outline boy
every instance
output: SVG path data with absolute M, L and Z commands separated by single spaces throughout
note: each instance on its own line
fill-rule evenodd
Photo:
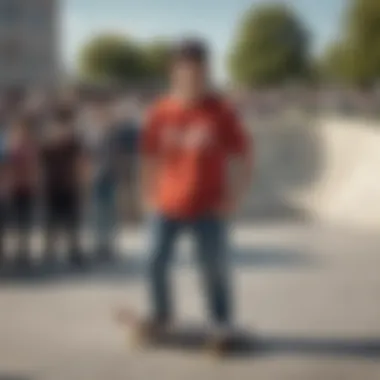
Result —
M 63 107 L 54 111 L 51 121 L 48 140 L 45 145 L 42 152 L 42 160 L 44 191 L 46 211 L 46 220 L 47 224 L 45 237 L 46 241 L 46 258 L 49 262 L 54 260 L 55 240 L 57 230 L 62 229 L 68 237 L 69 249 L 69 259 L 72 264 L 80 266 L 84 264 L 84 259 L 80 247 L 79 234 L 81 210 L 81 188 L 83 177 L 83 150 L 75 133 L 75 113 L 71 108 Z
M 212 93 L 209 84 L 208 52 L 202 42 L 189 40 L 182 43 L 174 49 L 170 74 L 170 93 L 155 104 L 149 115 L 142 137 L 142 193 L 146 207 L 154 213 L 151 248 L 151 300 L 153 309 L 151 319 L 143 324 L 148 330 L 165 328 L 173 320 L 171 301 L 169 294 L 168 269 L 178 235 L 184 230 L 191 231 L 196 242 L 197 250 L 204 277 L 205 291 L 212 320 L 223 331 L 231 325 L 232 317 L 226 249 L 227 245 L 227 220 L 235 210 L 249 182 L 251 172 L 248 140 L 234 112 L 219 96 Z M 236 174 L 233 188 L 228 181 L 228 161 L 234 157 Z

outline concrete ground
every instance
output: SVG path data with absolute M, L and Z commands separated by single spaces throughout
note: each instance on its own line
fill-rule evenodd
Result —
M 118 306 L 131 305 L 142 312 L 146 307 L 144 281 L 144 235 L 140 230 L 123 235 L 123 260 L 116 264 L 95 267 L 85 273 L 75 273 L 61 268 L 54 273 L 40 273 L 27 277 L 3 275 L 0 282 L 0 380 L 117 380 L 150 379 L 163 380 L 192 379 L 325 380 L 378 380 L 380 376 L 380 236 L 363 231 L 342 228 L 283 224 L 264 227 L 243 225 L 233 231 L 236 248 L 233 255 L 235 280 L 236 308 L 239 325 L 257 335 L 257 348 L 255 352 L 216 362 L 201 354 L 176 351 L 136 351 L 129 347 L 124 336 L 112 320 L 112 313 Z M 194 321 L 204 318 L 204 308 L 194 268 L 188 258 L 185 246 L 173 278 L 179 318 Z

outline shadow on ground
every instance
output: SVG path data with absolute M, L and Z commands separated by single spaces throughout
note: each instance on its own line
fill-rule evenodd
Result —
M 109 262 L 90 262 L 81 268 L 71 266 L 66 263 L 57 263 L 53 265 L 34 264 L 31 268 L 19 268 L 13 265 L 9 264 L 0 270 L 0 284 L 40 284 L 54 282 L 102 281 L 127 281 L 141 279 L 144 275 L 148 266 L 148 262 L 146 256 L 134 252 L 129 256 L 117 258 Z M 306 269 L 315 268 L 318 264 L 317 258 L 309 253 L 300 251 L 277 248 L 263 247 L 256 247 L 258 248 L 242 249 L 235 250 L 231 257 L 233 265 L 238 268 L 244 269 L 277 268 L 286 270 L 290 268 L 299 267 Z M 175 261 L 175 265 L 180 268 L 188 268 L 197 264 L 190 258 L 180 258 Z
M 265 336 L 253 335 L 246 331 L 234 332 L 230 338 L 223 346 L 219 345 L 219 349 L 223 348 L 223 352 L 227 358 L 251 358 L 275 355 L 304 355 L 338 357 L 353 357 L 365 359 L 372 359 L 376 360 L 380 359 L 380 338 L 368 339 L 346 339 L 307 337 Z M 157 349 L 171 349 L 187 351 L 199 351 L 209 347 L 210 353 L 215 352 L 216 348 L 215 345 L 210 345 L 210 331 L 204 328 L 195 326 L 182 326 L 174 330 L 156 335 L 149 343 L 149 347 Z
M 271 355 L 276 354 L 316 355 L 333 356 L 352 356 L 366 358 L 380 359 L 380 338 L 368 339 L 343 339 L 325 338 L 327 339 L 309 337 L 303 338 L 281 337 L 271 337 L 257 337 L 252 340 L 251 350 L 242 350 L 241 354 Z
M 318 356 L 341 357 L 354 357 L 358 358 L 380 360 L 380 338 L 366 339 L 347 339 L 308 337 L 299 338 L 297 337 L 263 336 L 249 337 L 248 339 L 246 334 L 241 340 L 237 340 L 229 353 L 232 358 L 256 357 L 276 355 L 298 355 Z
M 258 223 L 259 225 L 274 223 L 272 222 L 279 223 L 294 222 L 306 224 L 311 224 L 315 222 L 315 216 L 306 209 L 295 204 L 286 199 L 282 199 L 277 195 L 268 201 L 264 202 L 263 201 L 262 197 L 256 196 L 246 208 L 235 217 L 238 222 Z

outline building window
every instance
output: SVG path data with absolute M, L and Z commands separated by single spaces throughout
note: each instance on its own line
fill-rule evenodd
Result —
M 14 1 L 15 0 L 4 0 L 0 1 L 0 14 L 1 22 L 4 23 L 13 23 L 19 21 L 22 15 L 22 11 L 19 3 Z
M 28 23 L 34 27 L 44 27 L 46 26 L 46 22 L 49 20 L 49 16 L 48 9 L 42 6 L 36 6 L 28 11 L 27 17 Z
M 16 39 L 11 39 L 13 40 L 4 41 L 0 47 L 1 49 L 0 55 L 2 59 L 3 64 L 8 65 L 6 66 L 17 65 L 22 59 L 22 47 L 20 41 Z

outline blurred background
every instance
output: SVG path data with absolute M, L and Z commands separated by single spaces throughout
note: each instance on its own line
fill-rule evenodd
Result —
M 175 379 L 200 378 L 317 379 L 375 380 L 380 378 L 380 233 L 380 4 L 379 0 L 293 0 L 273 1 L 237 0 L 139 0 L 0 0 L 0 380 L 87 379 Z M 232 260 L 234 267 L 237 322 L 255 336 L 255 350 L 213 367 L 203 357 L 176 352 L 158 354 L 129 351 L 124 338 L 112 321 L 113 309 L 127 304 L 142 313 L 146 310 L 145 270 L 147 257 L 144 215 L 140 206 L 138 172 L 139 161 L 138 144 L 146 109 L 167 87 L 167 71 L 172 44 L 189 35 L 204 39 L 212 51 L 211 69 L 215 87 L 234 102 L 255 145 L 253 186 L 234 219 Z M 205 308 L 191 252 L 191 242 L 185 237 L 180 246 L 173 275 L 179 320 L 203 321 Z M 55 210 L 54 191 L 75 184 L 76 198 Z M 97 177 L 112 171 L 112 187 L 98 186 Z M 59 145 L 68 130 L 71 143 Z M 57 223 L 63 233 L 51 234 Z

